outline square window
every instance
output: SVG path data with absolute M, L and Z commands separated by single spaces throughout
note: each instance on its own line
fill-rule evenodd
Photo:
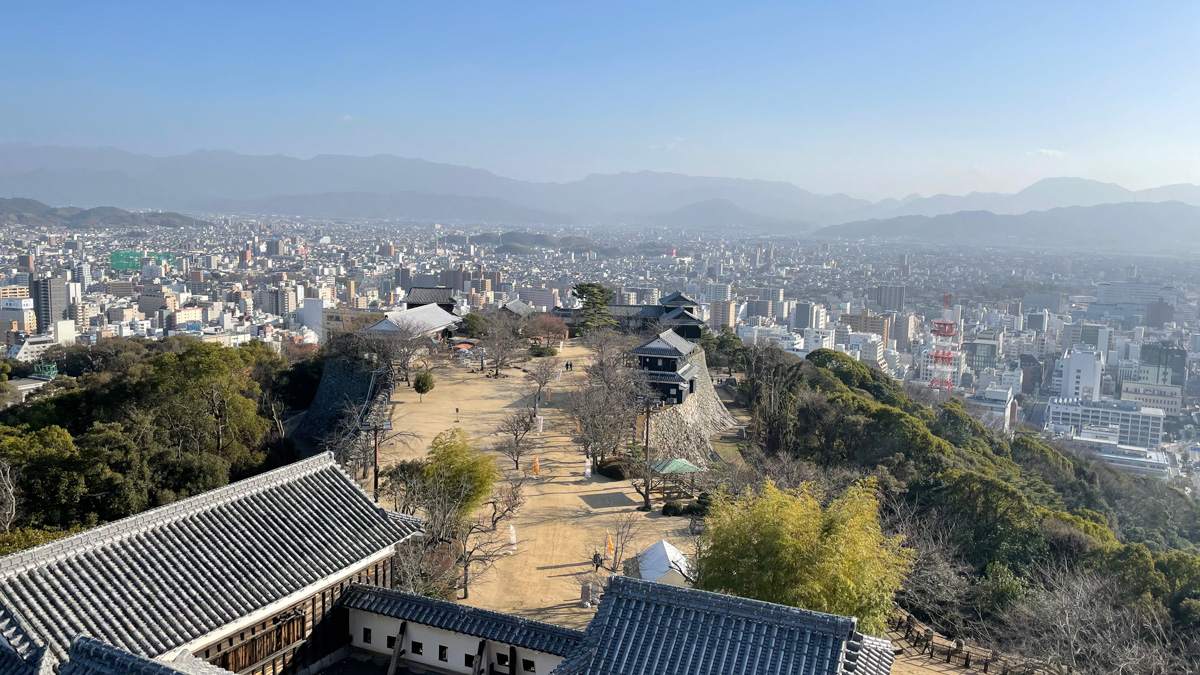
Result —
M 497 665 L 502 666 L 508 666 L 508 655 L 503 653 L 497 653 L 496 656 L 496 661 Z
M 448 662 L 448 647 L 443 645 L 444 646 L 439 646 L 438 657 L 439 661 Z
M 522 667 L 525 672 L 535 672 L 535 661 L 528 659 L 522 659 Z
M 386 641 L 386 647 L 389 649 L 394 649 L 396 641 L 396 636 L 387 636 Z
M 365 644 L 370 644 L 372 641 L 372 632 L 370 628 L 363 627 L 362 632 L 362 642 Z
M 474 668 L 475 658 L 475 654 L 464 654 L 464 666 L 470 668 Z
M 423 655 L 423 643 L 415 641 L 411 641 L 411 653 L 415 655 Z

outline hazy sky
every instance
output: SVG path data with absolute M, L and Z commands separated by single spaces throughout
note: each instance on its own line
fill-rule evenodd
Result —
M 597 173 L 644 169 L 791 181 L 807 189 L 873 198 L 919 193 L 1018 189 L 1042 177 L 1072 175 L 1118 182 L 1132 188 L 1200 180 L 1200 1 L 1169 2 L 805 2 L 460 2 L 315 3 L 169 2 L 7 3 L 0 25 L 0 142 L 116 147 L 159 155 L 220 148 L 255 154 L 388 153 L 480 167 L 520 179 L 566 181 Z

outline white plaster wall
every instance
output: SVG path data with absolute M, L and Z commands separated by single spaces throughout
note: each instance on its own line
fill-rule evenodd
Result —
M 465 666 L 464 654 L 476 654 L 480 638 L 422 625 L 409 621 L 405 638 L 405 660 L 445 671 L 470 675 L 472 669 Z M 353 647 L 389 657 L 393 651 L 387 648 L 387 636 L 398 634 L 402 620 L 351 608 L 348 614 Z M 525 675 L 521 662 L 529 658 L 535 662 L 535 675 L 548 675 L 562 661 L 562 657 L 517 647 L 518 664 L 514 675 Z M 496 665 L 496 654 L 509 654 L 509 645 L 490 641 L 484 655 L 488 664 L 496 667 L 499 672 L 506 672 L 506 667 Z M 417 656 L 411 652 L 411 641 L 423 643 L 423 654 Z M 448 660 L 443 662 L 438 659 L 440 645 L 448 647 Z M 363 642 L 363 628 L 371 628 L 372 641 L 369 645 Z

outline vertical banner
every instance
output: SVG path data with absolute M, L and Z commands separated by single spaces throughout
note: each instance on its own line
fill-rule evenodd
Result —
M 537 431 L 540 435 L 543 431 L 544 416 L 538 414 L 537 419 Z

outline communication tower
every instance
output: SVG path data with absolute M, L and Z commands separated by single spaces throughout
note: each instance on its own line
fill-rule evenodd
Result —
M 933 320 L 932 375 L 930 382 L 930 388 L 941 388 L 948 391 L 954 388 L 958 373 L 956 364 L 961 363 L 958 326 L 956 321 L 944 319 Z

